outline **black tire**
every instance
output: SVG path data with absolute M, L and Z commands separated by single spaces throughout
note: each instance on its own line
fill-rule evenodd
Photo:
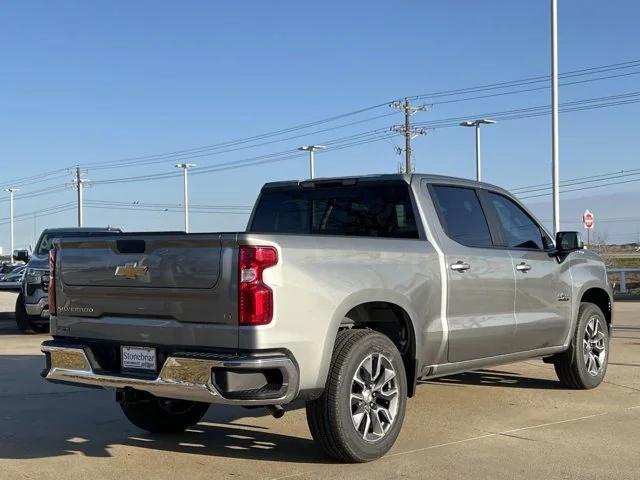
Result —
M 137 401 L 119 403 L 122 411 L 130 422 L 141 429 L 154 433 L 177 433 L 182 432 L 199 422 L 208 410 L 209 404 L 205 403 L 156 397 L 150 395 L 148 399 Z
M 23 333 L 33 333 L 37 330 L 34 327 L 31 316 L 28 315 L 25 308 L 24 299 L 22 291 L 18 296 L 16 301 L 15 308 L 15 318 L 18 329 Z
M 569 349 L 555 358 L 554 364 L 555 370 L 561 383 L 568 388 L 577 389 L 593 389 L 603 381 L 607 369 L 609 353 L 609 329 L 604 314 L 597 305 L 585 302 L 580 304 L 577 325 Z M 599 359 L 596 364 L 598 371 L 594 375 L 595 367 L 589 372 L 589 360 L 584 357 L 589 355 L 587 350 L 592 350 L 590 346 L 585 351 L 585 336 L 588 326 L 593 319 L 599 322 L 602 338 L 601 342 L 605 349 L 603 359 Z M 602 358 L 600 355 L 596 354 L 597 357 Z M 593 352 L 597 352 L 594 347 Z
M 307 421 L 313 438 L 329 456 L 340 461 L 358 463 L 371 461 L 381 457 L 393 446 L 401 429 L 405 414 L 407 397 L 407 380 L 404 366 L 400 353 L 388 337 L 370 330 L 350 329 L 339 332 L 335 344 L 325 390 L 318 399 L 306 403 Z M 352 404 L 351 395 L 353 391 L 354 377 L 370 354 L 383 356 L 385 362 L 389 362 L 395 372 L 393 388 L 397 389 L 397 410 L 392 421 L 387 424 L 386 431 L 381 438 L 374 440 L 365 440 L 364 436 L 370 427 L 368 422 L 359 432 L 352 419 L 352 408 L 361 408 Z M 375 409 L 367 410 L 370 422 L 375 414 L 380 419 L 376 404 Z M 372 403 L 383 401 L 382 392 Z M 367 399 L 372 390 L 367 390 Z M 390 386 L 385 380 L 384 385 Z

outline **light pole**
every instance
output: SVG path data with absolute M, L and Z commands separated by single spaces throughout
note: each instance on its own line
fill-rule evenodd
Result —
M 550 4 L 551 10 L 550 14 L 551 20 L 551 65 L 552 121 L 552 187 L 553 209 L 553 219 L 554 235 L 560 230 L 559 185 L 559 144 L 558 121 L 558 60 L 557 37 L 557 0 L 551 0 Z
M 497 122 L 490 119 L 477 119 L 463 122 L 459 125 L 466 127 L 475 127 L 476 143 L 476 180 L 481 182 L 481 163 L 480 140 L 480 125 L 487 124 L 493 124 Z
M 175 167 L 183 169 L 183 174 L 184 196 L 184 229 L 187 234 L 189 231 L 189 227 L 188 204 L 188 169 L 192 168 L 196 166 L 196 164 L 188 163 L 180 163 L 175 165 Z
M 316 150 L 325 149 L 327 146 L 319 145 L 306 145 L 306 146 L 299 147 L 298 151 L 299 150 L 304 151 L 309 151 L 309 165 L 310 179 L 313 179 L 315 176 L 314 153 Z
M 14 240 L 14 193 L 20 189 L 10 187 L 5 189 L 5 192 L 8 192 L 10 195 L 10 240 L 11 244 L 10 259 L 11 264 L 13 264 Z

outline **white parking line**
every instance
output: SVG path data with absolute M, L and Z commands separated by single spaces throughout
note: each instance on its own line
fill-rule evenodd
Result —
M 631 407 L 579 417 L 540 424 L 492 433 L 482 435 L 445 443 L 433 445 L 411 450 L 390 454 L 383 457 L 380 461 L 390 458 L 398 457 L 404 455 L 412 454 L 459 444 L 471 442 L 488 438 L 511 434 L 523 431 L 537 429 L 562 424 L 580 421 L 621 412 L 640 408 L 640 405 Z M 320 468 L 308 471 L 274 478 L 270 480 L 281 480 L 298 477 L 311 474 L 320 471 Z
M 474 441 L 486 438 L 515 433 L 521 431 L 534 429 L 561 424 L 573 422 L 602 416 L 614 412 L 601 412 L 603 413 L 594 414 L 586 416 L 569 419 L 541 424 L 513 429 L 492 433 L 451 442 L 429 446 L 388 455 L 383 458 L 387 458 L 404 455 L 415 453 L 437 448 L 468 442 Z

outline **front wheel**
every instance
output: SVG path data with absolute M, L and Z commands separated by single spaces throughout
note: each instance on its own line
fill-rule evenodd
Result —
M 601 310 L 597 305 L 585 302 L 580 305 L 576 329 L 569 350 L 558 356 L 554 362 L 555 370 L 562 384 L 572 389 L 588 389 L 595 388 L 603 381 L 608 364 L 609 346 L 609 329 L 605 318 Z
M 120 403 L 121 409 L 129 421 L 139 428 L 154 433 L 177 433 L 182 432 L 200 421 L 210 407 L 208 403 L 180 400 L 150 396 L 144 400 L 130 401 L 124 401 Z
M 18 329 L 23 333 L 47 333 L 49 330 L 49 326 L 48 322 L 42 323 L 40 317 L 37 317 L 28 315 L 26 311 L 23 293 L 21 292 L 16 299 L 15 310 L 15 318 Z
M 308 425 L 314 439 L 328 455 L 338 460 L 348 462 L 367 462 L 381 457 L 394 445 L 403 423 L 407 398 L 407 380 L 403 362 L 398 350 L 389 338 L 373 330 L 340 330 L 336 340 L 325 392 L 317 399 L 306 403 L 306 409 Z
M 34 331 L 33 324 L 30 317 L 26 311 L 23 293 L 21 292 L 18 296 L 16 300 L 15 309 L 15 316 L 16 324 L 19 330 L 23 333 L 33 333 Z

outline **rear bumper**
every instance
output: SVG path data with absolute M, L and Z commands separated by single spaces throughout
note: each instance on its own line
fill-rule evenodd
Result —
M 290 402 L 297 396 L 299 379 L 297 366 L 291 358 L 284 353 L 254 354 L 239 355 L 225 358 L 207 354 L 183 356 L 167 356 L 157 376 L 147 376 L 102 372 L 90 349 L 82 345 L 71 345 L 53 340 L 43 343 L 42 351 L 47 357 L 47 367 L 43 372 L 43 376 L 50 381 L 112 389 L 132 389 L 147 392 L 155 396 L 219 404 L 244 405 L 282 405 Z M 279 372 L 278 389 L 265 390 L 264 388 L 227 394 L 215 383 L 216 372 Z

